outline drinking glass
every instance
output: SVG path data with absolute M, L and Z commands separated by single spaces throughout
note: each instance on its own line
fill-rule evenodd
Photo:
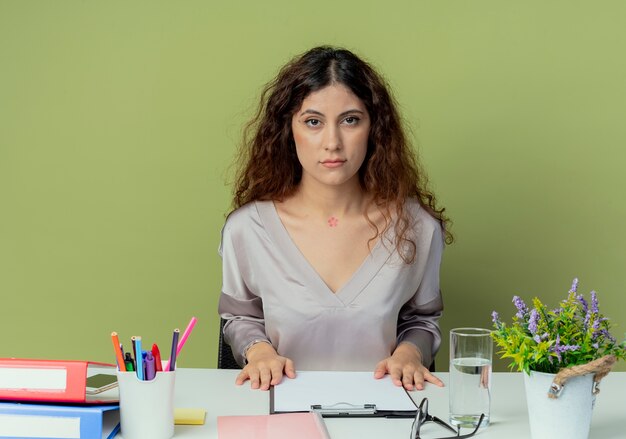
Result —
M 490 330 L 478 328 L 457 328 L 450 331 L 450 378 L 449 389 L 450 415 L 449 419 L 451 424 L 466 427 L 487 426 L 489 422 L 491 391 L 492 365 L 492 358 L 493 344 Z M 484 415 L 480 423 L 481 415 Z

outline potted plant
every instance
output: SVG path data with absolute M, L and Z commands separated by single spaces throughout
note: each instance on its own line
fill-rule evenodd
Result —
M 504 323 L 495 310 L 492 315 L 494 329 L 492 336 L 499 350 L 498 354 L 503 358 L 511 359 L 510 367 L 524 372 L 525 385 L 532 438 L 588 438 L 593 403 L 600 379 L 606 375 L 615 361 L 620 358 L 626 358 L 626 342 L 619 343 L 610 332 L 610 321 L 600 313 L 597 292 L 591 291 L 589 303 L 583 295 L 577 293 L 579 279 L 574 279 L 566 299 L 561 302 L 559 308 L 549 309 L 538 298 L 534 298 L 530 307 L 518 296 L 512 297 L 516 312 L 510 324 Z

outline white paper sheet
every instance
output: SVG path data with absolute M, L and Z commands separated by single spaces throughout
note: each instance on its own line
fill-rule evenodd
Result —
M 299 371 L 295 379 L 283 378 L 282 382 L 273 388 L 274 396 L 274 412 L 311 411 L 311 405 L 319 405 L 326 407 L 340 403 L 344 403 L 361 407 L 365 404 L 375 404 L 377 411 L 415 411 L 416 407 L 411 398 L 402 387 L 395 386 L 388 375 L 380 379 L 374 379 L 373 372 L 304 371 L 303 371 Z

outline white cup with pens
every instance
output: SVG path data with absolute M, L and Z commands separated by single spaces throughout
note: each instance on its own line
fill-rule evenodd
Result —
M 120 399 L 120 411 L 121 433 L 125 439 L 138 439 L 142 438 L 169 439 L 174 436 L 174 405 L 175 371 L 167 371 L 157 372 L 154 379 L 147 381 L 139 380 L 135 372 L 118 372 L 118 376 Z
M 119 385 L 121 433 L 124 439 L 171 439 L 174 435 L 174 404 L 176 360 L 197 320 L 194 316 L 181 337 L 178 329 L 174 330 L 170 357 L 168 361 L 161 361 L 158 347 L 154 344 L 151 351 L 142 351 L 141 337 L 131 337 L 134 355 L 134 361 L 127 361 L 132 356 L 128 353 L 123 357 L 117 334 L 112 334 L 118 366 L 117 376 Z

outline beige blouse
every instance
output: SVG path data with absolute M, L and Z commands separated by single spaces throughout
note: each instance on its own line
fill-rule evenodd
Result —
M 334 294 L 305 258 L 291 239 L 271 201 L 249 203 L 230 214 L 223 228 L 220 252 L 223 262 L 223 282 L 218 311 L 227 322 L 224 327 L 224 338 L 231 346 L 239 364 L 244 365 L 243 351 L 253 342 L 263 340 L 270 342 L 280 355 L 293 359 L 297 370 L 373 370 L 378 362 L 390 356 L 399 342 L 407 341 L 416 345 L 422 353 L 424 365 L 429 365 L 441 342 L 441 335 L 438 324 L 443 308 L 439 287 L 439 268 L 444 245 L 441 227 L 414 199 L 406 205 L 413 219 L 412 230 L 418 248 L 415 261 L 407 266 L 388 239 L 379 240 L 363 263 L 342 288 Z M 393 227 L 385 236 L 393 238 Z

